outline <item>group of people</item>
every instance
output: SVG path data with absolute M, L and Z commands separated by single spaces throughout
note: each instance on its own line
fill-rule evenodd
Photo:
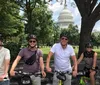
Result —
M 46 62 L 46 66 L 44 64 L 43 58 L 43 54 L 42 52 L 38 47 L 37 49 L 37 44 L 38 40 L 36 36 L 32 34 L 27 37 L 28 45 L 28 47 L 21 49 L 13 63 L 10 70 L 10 76 L 15 76 L 15 69 L 20 60 L 23 58 L 24 62 L 23 68 L 23 72 L 28 72 L 35 73 L 41 71 L 43 77 L 46 77 L 45 67 L 46 67 L 46 70 L 48 72 L 52 72 L 52 68 L 50 66 L 50 62 L 52 55 L 54 58 L 54 72 L 53 81 L 53 85 L 58 85 L 59 81 L 58 77 L 57 76 L 59 72 L 63 73 L 65 75 L 66 79 L 63 83 L 65 84 L 63 85 L 71 85 L 71 80 L 73 75 L 75 77 L 77 76 L 78 68 L 79 63 L 84 59 L 84 60 L 86 63 L 86 69 L 87 67 L 90 73 L 89 75 L 91 80 L 91 85 L 95 85 L 95 78 L 94 76 L 96 72 L 96 68 L 97 54 L 96 52 L 92 50 L 93 47 L 91 43 L 87 43 L 85 46 L 86 50 L 82 53 L 78 61 L 73 48 L 69 43 L 68 45 L 68 37 L 65 33 L 61 33 L 59 42 L 54 44 L 51 48 L 49 53 L 48 54 Z M 10 51 L 6 48 L 3 45 L 3 41 L 1 37 L 0 38 L 0 85 L 10 85 L 10 81 L 8 76 L 8 72 L 10 63 Z M 34 76 L 33 81 L 32 79 L 33 85 L 41 85 L 41 80 L 40 76 Z M 72 69 L 72 64 L 70 59 L 72 59 L 73 63 L 73 67 Z

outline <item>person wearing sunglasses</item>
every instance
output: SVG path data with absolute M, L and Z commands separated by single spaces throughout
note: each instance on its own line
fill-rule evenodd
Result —
M 71 75 L 72 73 L 74 77 L 75 76 L 77 75 L 77 59 L 75 55 L 75 53 L 73 47 L 69 44 L 68 43 L 68 38 L 67 34 L 62 32 L 60 35 L 60 42 L 54 44 L 51 48 L 49 53 L 47 57 L 46 64 L 46 68 L 47 72 L 51 72 L 52 70 L 50 66 L 50 61 L 52 56 L 54 56 L 54 72 L 53 81 L 53 85 L 59 85 L 59 80 L 61 79 L 57 78 L 61 76 L 57 74 L 60 73 L 65 75 L 63 76 L 65 79 L 63 82 L 64 85 L 71 85 L 71 81 L 72 75 Z M 72 70 L 70 58 L 72 59 L 74 68 L 73 69 L 73 73 Z
M 0 36 L 0 85 L 10 85 L 10 83 L 8 73 L 10 62 L 10 50 L 4 47 L 3 42 L 3 38 L 1 33 Z
M 41 50 L 38 48 L 37 47 L 37 37 L 34 35 L 32 34 L 27 37 L 28 45 L 28 46 L 20 50 L 22 51 L 19 52 L 17 57 L 13 63 L 10 71 L 10 75 L 13 76 L 15 75 L 15 71 L 14 71 L 16 66 L 17 66 L 18 63 L 21 59 L 22 57 L 24 60 L 23 72 L 28 72 L 36 74 L 37 73 L 41 71 L 43 77 L 47 76 L 46 75 L 45 71 L 44 70 L 43 54 Z M 32 85 L 41 85 L 41 80 L 40 76 L 34 76 L 33 75 L 32 80 L 33 78 L 32 83 L 33 81 Z
M 81 61 L 84 60 L 85 64 L 84 70 L 87 70 L 87 75 L 86 76 L 90 77 L 91 83 L 91 85 L 95 85 L 95 77 L 94 77 L 96 72 L 97 66 L 97 54 L 94 50 L 93 52 L 93 46 L 91 42 L 89 42 L 85 44 L 85 50 L 81 55 L 78 60 L 77 64 L 80 64 Z

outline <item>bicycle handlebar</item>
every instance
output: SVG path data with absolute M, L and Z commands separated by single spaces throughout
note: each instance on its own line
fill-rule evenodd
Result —
M 37 76 L 43 74 L 40 72 L 33 73 L 20 71 L 15 71 L 15 75 L 21 76 L 22 75 L 27 75 L 31 76 L 32 75 Z
M 86 75 L 86 72 L 85 71 L 81 72 L 83 71 L 79 72 L 78 72 L 77 76 L 82 76 Z

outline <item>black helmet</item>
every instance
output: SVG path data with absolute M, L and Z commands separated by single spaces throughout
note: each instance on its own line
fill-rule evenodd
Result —
M 63 37 L 69 38 L 68 37 L 67 33 L 63 32 L 60 34 L 60 38 Z
M 85 48 L 93 48 L 93 44 L 90 42 L 89 42 L 85 44 Z
M 37 37 L 35 35 L 31 34 L 29 36 L 28 34 L 27 40 L 29 41 L 31 39 L 35 39 L 37 42 Z

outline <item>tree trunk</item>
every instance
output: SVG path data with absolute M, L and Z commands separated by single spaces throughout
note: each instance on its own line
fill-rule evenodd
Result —
M 26 0 L 26 10 L 28 22 L 28 26 L 27 29 L 29 30 L 27 30 L 29 34 L 32 34 L 33 33 L 32 20 L 32 10 L 34 9 L 31 8 L 31 4 L 30 0 L 28 0 L 30 1 Z
M 85 19 L 87 18 L 84 19 L 82 18 L 81 28 L 80 37 L 79 50 L 78 55 L 78 59 L 83 51 L 84 53 L 85 47 L 85 43 L 90 41 L 91 39 L 91 33 L 93 28 L 95 24 L 91 19 Z

